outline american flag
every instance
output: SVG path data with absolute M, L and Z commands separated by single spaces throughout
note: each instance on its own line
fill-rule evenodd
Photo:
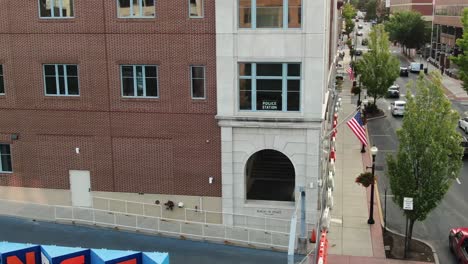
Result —
M 353 132 L 362 143 L 362 144 L 367 146 L 368 142 L 367 141 L 366 131 L 362 120 L 361 118 L 361 114 L 358 110 L 357 112 L 353 118 L 348 121 L 347 120 L 347 124 Z
M 354 73 L 352 68 L 348 68 L 346 71 L 349 75 L 350 80 L 353 81 L 354 79 Z

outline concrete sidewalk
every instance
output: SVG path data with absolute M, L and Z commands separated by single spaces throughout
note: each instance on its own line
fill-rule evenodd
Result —
M 386 259 L 383 241 L 382 226 L 382 213 L 377 186 L 375 186 L 374 215 L 375 225 L 367 224 L 370 202 L 370 188 L 365 188 L 355 183 L 355 178 L 362 172 L 366 171 L 366 167 L 371 165 L 371 158 L 369 148 L 366 153 L 361 154 L 361 143 L 345 123 L 340 123 L 355 111 L 356 105 L 352 101 L 351 87 L 353 83 L 346 77 L 340 95 L 342 104 L 338 114 L 339 125 L 336 140 L 335 187 L 333 192 L 334 206 L 331 212 L 331 225 L 328 235 L 329 244 L 328 253 L 328 263 L 332 264 L 353 263 L 390 263 L 428 263 Z M 343 63 L 345 69 L 349 66 L 349 56 L 345 56 Z

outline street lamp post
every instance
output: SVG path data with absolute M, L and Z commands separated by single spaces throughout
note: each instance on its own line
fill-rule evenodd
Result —
M 372 179 L 371 188 L 370 207 L 370 211 L 369 215 L 368 224 L 374 224 L 375 222 L 373 217 L 374 199 L 374 195 L 375 175 L 375 158 L 378 152 L 378 148 L 374 145 L 375 146 L 372 146 L 370 150 L 372 155 Z

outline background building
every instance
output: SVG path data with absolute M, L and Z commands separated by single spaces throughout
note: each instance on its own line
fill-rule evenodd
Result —
M 435 0 L 434 17 L 434 22 L 432 42 L 432 48 L 431 57 L 435 59 L 436 64 L 444 66 L 445 69 L 451 67 L 449 57 L 451 54 L 456 55 L 460 52 L 456 45 L 456 39 L 461 38 L 463 34 L 463 26 L 461 22 L 461 18 L 463 14 L 463 9 L 468 7 L 468 0 Z
M 393 13 L 400 11 L 406 10 L 407 11 L 415 11 L 421 13 L 422 16 L 424 20 L 428 21 L 432 21 L 433 3 L 432 5 L 433 0 L 391 0 L 390 3 L 390 12 Z

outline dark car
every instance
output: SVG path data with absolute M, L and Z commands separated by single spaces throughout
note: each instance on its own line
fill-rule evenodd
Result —
M 356 50 L 355 51 L 355 56 L 361 56 L 363 52 L 361 51 L 363 50 L 358 49 Z
M 461 144 L 461 145 L 464 149 L 464 151 L 463 155 L 466 156 L 468 153 L 468 139 L 465 137 L 463 137 Z
M 409 72 L 408 67 L 400 67 L 400 76 L 408 77 L 409 76 Z
M 387 97 L 392 98 L 399 98 L 400 96 L 399 85 L 395 84 L 393 85 L 388 89 L 387 93 Z

